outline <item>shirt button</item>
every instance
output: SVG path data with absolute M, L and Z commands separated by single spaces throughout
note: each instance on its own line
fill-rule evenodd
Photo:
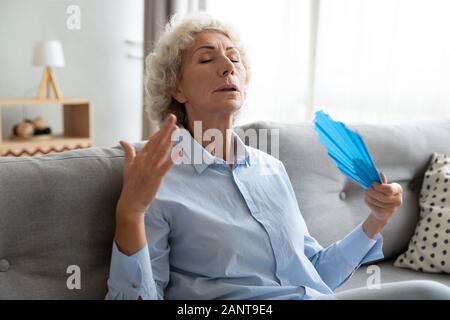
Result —
M 137 287 L 138 289 L 138 284 L 136 283 L 132 283 L 132 287 L 136 289 Z
M 10 266 L 10 265 L 9 261 L 5 259 L 1 259 L 0 262 L 0 272 L 5 272 L 9 270 Z
M 346 194 L 343 190 L 341 193 L 340 191 L 339 197 L 341 200 L 345 200 L 346 198 Z

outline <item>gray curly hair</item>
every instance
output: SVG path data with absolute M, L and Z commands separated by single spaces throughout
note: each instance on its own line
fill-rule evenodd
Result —
M 177 124 L 187 127 L 187 116 L 184 104 L 180 103 L 173 98 L 170 92 L 173 92 L 181 75 L 182 60 L 183 52 L 193 43 L 196 34 L 205 31 L 217 31 L 227 36 L 233 43 L 240 53 L 241 61 L 246 70 L 247 77 L 246 86 L 250 81 L 250 67 L 246 50 L 234 28 L 228 24 L 218 20 L 210 15 L 205 13 L 197 13 L 189 15 L 183 17 L 177 14 L 173 15 L 168 23 L 166 24 L 164 32 L 157 42 L 153 51 L 145 58 L 145 76 L 144 80 L 145 100 L 145 108 L 150 122 L 155 121 L 159 124 L 164 120 L 169 113 L 173 113 L 177 118 Z

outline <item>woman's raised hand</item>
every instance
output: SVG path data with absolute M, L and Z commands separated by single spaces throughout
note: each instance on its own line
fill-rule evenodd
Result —
M 143 221 L 145 213 L 149 207 L 163 181 L 163 178 L 172 167 L 179 156 L 177 153 L 174 158 L 171 152 L 172 146 L 171 137 L 173 132 L 179 128 L 176 125 L 176 117 L 171 113 L 163 123 L 159 131 L 152 135 L 149 140 L 137 155 L 133 146 L 126 141 L 120 141 L 125 153 L 125 159 L 123 177 L 123 185 L 121 194 L 116 209 L 116 218 L 130 222 L 139 222 Z
M 403 188 L 397 183 L 388 183 L 386 175 L 382 171 L 381 175 L 383 184 L 375 183 L 365 192 L 365 201 L 367 205 L 371 210 L 371 212 L 363 224 L 363 229 L 370 238 L 374 238 L 377 233 L 381 231 L 391 218 L 398 208 L 402 206 L 403 200 Z
M 374 183 L 370 188 L 366 190 L 365 195 L 365 201 L 368 207 L 372 210 L 371 214 L 372 214 L 379 220 L 387 222 L 392 216 L 398 208 L 402 206 L 403 191 L 401 186 L 397 183 L 388 183 L 386 175 L 381 171 L 382 184 Z

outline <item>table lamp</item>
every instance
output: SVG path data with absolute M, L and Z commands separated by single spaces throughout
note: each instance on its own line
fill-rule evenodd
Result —
M 45 66 L 44 73 L 39 88 L 37 96 L 38 99 L 50 99 L 50 94 L 49 89 L 53 89 L 56 100 L 62 99 L 62 93 L 56 81 L 55 73 L 51 67 L 63 67 L 65 63 L 62 46 L 60 41 L 41 41 L 35 43 L 33 53 L 33 66 Z

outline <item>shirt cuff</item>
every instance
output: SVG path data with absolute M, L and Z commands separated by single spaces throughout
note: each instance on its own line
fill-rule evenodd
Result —
M 156 298 L 156 290 L 152 272 L 148 246 L 146 245 L 136 253 L 130 256 L 123 254 L 118 248 L 114 240 L 113 243 L 112 254 L 110 272 L 108 283 L 109 291 L 108 296 L 120 296 L 125 299 L 152 299 Z
M 364 232 L 362 224 L 361 222 L 357 227 L 344 238 L 339 241 L 338 246 L 342 255 L 350 265 L 357 269 L 361 264 L 385 258 L 383 252 L 382 253 L 383 237 L 379 232 L 373 240 Z

